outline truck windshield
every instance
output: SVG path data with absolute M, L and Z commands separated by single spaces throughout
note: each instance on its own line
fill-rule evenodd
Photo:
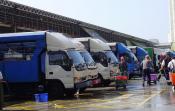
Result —
M 108 59 L 110 58 L 111 59 L 111 63 L 115 63 L 115 64 L 119 63 L 117 58 L 112 51 L 106 51 L 105 53 Z
M 83 58 L 79 52 L 75 50 L 69 50 L 68 52 L 68 56 L 73 60 L 73 64 L 76 66 L 80 65 L 84 65 L 85 63 L 85 62 Z
M 80 52 L 80 53 L 84 59 L 87 65 L 95 65 L 95 63 L 88 51 L 84 51 Z
M 136 56 L 132 53 L 131 54 L 132 59 L 133 57 L 134 62 L 138 62 L 138 60 Z

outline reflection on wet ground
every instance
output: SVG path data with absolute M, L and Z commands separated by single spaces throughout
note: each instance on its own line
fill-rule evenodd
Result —
M 70 98 L 66 98 L 63 100 L 54 100 L 50 101 L 47 103 L 37 103 L 31 100 L 30 101 L 26 101 L 24 100 L 18 103 L 8 102 L 6 104 L 7 106 L 3 109 L 6 110 L 38 110 L 45 111 L 50 110 L 55 111 L 59 110 L 66 111 L 93 111 L 91 110 L 98 111 L 117 111 L 115 110 L 124 111 L 166 111 L 164 110 L 171 111 L 175 109 L 174 103 L 175 105 L 175 93 L 172 92 L 171 87 L 166 85 L 165 81 L 161 81 L 156 85 L 142 87 L 141 80 L 130 80 L 126 90 L 120 89 L 116 91 L 114 87 L 89 88 L 83 93 L 79 95 L 79 97 Z

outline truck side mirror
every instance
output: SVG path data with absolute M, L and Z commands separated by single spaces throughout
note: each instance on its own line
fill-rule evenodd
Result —
M 111 63 L 111 58 L 108 58 L 108 63 Z
M 73 66 L 73 60 L 71 58 L 69 61 L 70 66 Z

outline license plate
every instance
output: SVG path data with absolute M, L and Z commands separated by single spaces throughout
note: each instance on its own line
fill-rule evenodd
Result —
M 100 79 L 96 79 L 98 80 L 93 80 L 93 84 L 97 84 L 100 83 Z

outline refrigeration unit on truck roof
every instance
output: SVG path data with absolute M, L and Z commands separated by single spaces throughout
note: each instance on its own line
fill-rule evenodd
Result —
M 83 37 L 85 38 L 75 38 L 75 40 L 79 41 L 85 45 L 86 49 L 87 49 L 91 52 L 97 52 L 107 50 L 111 50 L 109 46 L 104 42 L 99 39 L 96 39 L 88 37 Z
M 76 49 L 79 50 L 86 50 L 84 45 L 82 43 L 75 39 L 71 39 L 74 44 Z
M 91 39 L 89 40 L 90 44 L 90 48 L 91 46 L 90 50 L 91 52 L 95 52 L 104 51 L 111 50 L 109 46 L 105 43 L 102 41 L 98 39 Z

